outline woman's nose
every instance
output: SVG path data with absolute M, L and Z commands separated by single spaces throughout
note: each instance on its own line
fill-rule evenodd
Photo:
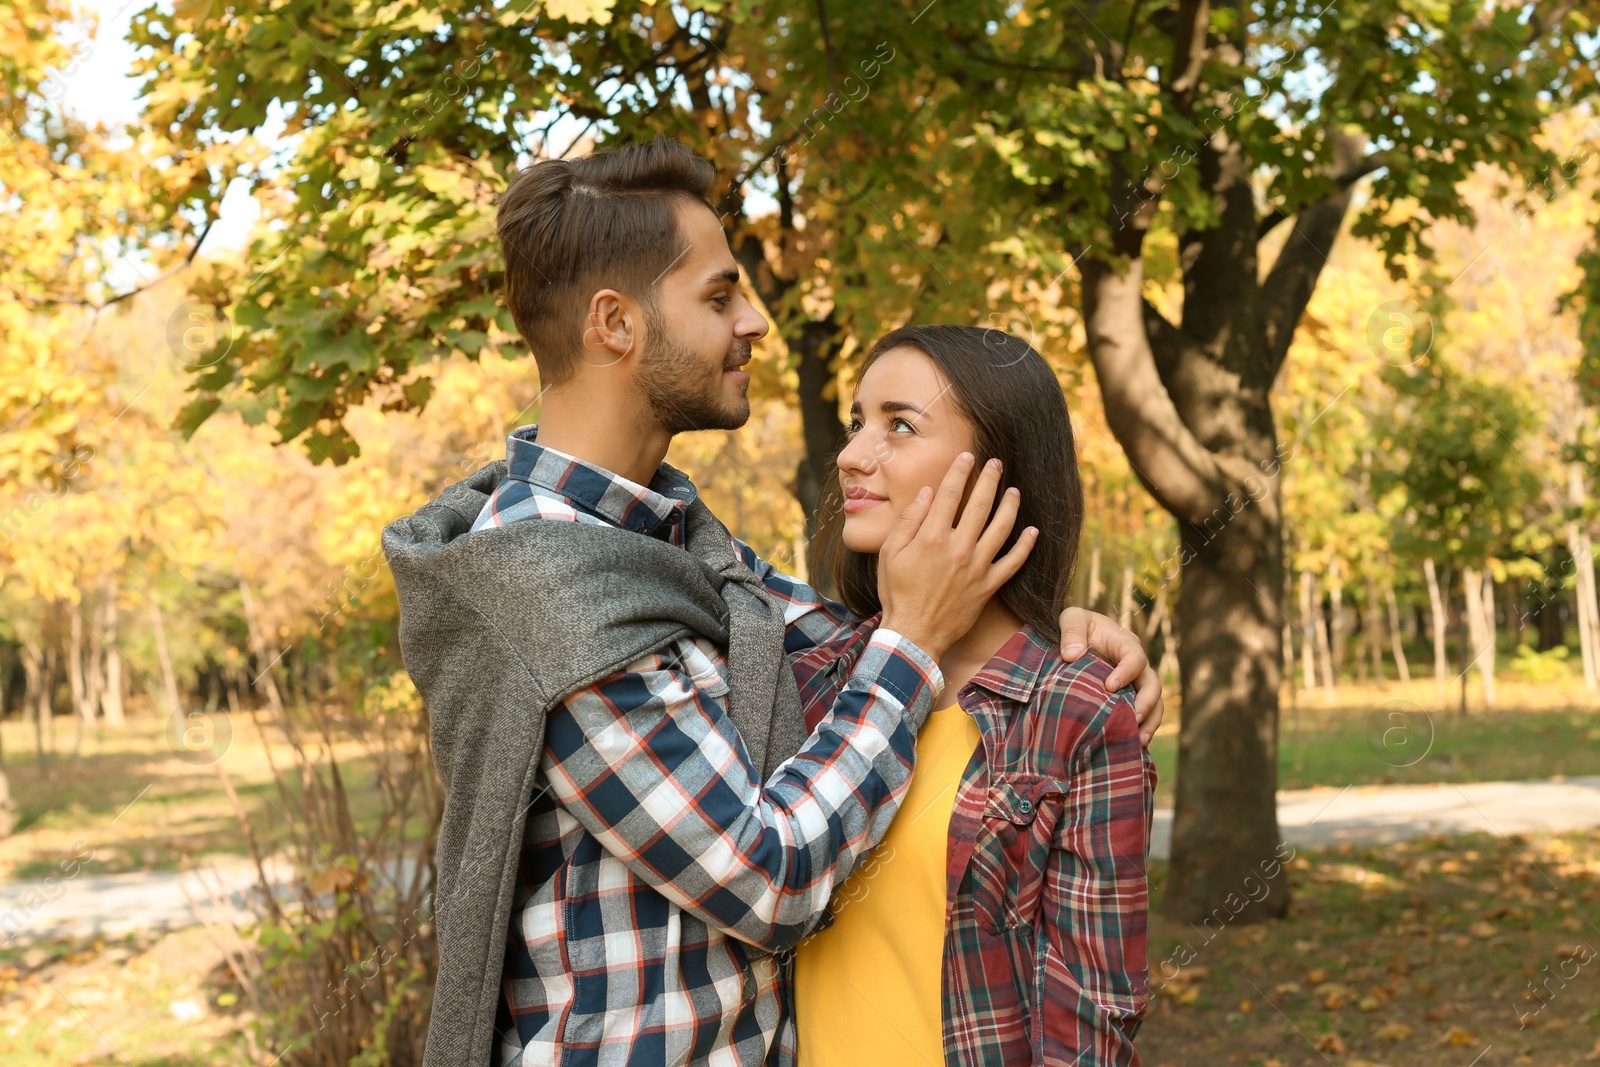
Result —
M 854 471 L 866 474 L 874 473 L 877 467 L 876 450 L 869 441 L 869 434 L 865 431 L 858 431 L 847 443 L 840 452 L 836 462 L 839 469 L 843 471 Z

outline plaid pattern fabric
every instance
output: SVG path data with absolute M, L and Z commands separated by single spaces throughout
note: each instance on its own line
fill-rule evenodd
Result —
M 908 786 L 917 730 L 943 681 L 934 662 L 893 631 L 879 631 L 860 652 L 859 668 L 839 694 L 830 719 L 764 784 L 723 707 L 729 683 L 723 651 L 704 639 L 685 639 L 566 699 L 549 716 L 538 792 L 530 808 L 505 959 L 497 1057 L 501 1065 L 755 1065 L 793 1062 L 793 1026 L 786 1009 L 785 949 L 816 924 L 834 890 L 884 832 Z M 663 464 L 648 488 L 535 443 L 536 426 L 510 437 L 508 476 L 489 499 L 473 528 L 539 519 L 607 523 L 682 545 L 684 510 L 696 493 L 686 476 Z M 854 628 L 846 615 L 735 544 L 784 605 L 791 650 L 807 650 Z
M 1130 689 L 1110 695 L 1103 686 L 1111 668 L 1090 656 L 1065 664 L 1053 643 L 1028 627 L 1011 639 L 957 696 L 981 729 L 982 743 L 963 776 L 952 811 L 947 869 L 948 913 L 943 965 L 945 1061 L 953 1067 L 1137 1065 L 1140 1060 L 1132 1042 L 1148 1003 L 1146 940 L 1148 905 L 1146 871 L 1155 769 L 1139 738 Z M 837 680 L 871 644 L 876 619 L 791 659 L 811 723 L 825 715 L 840 691 Z

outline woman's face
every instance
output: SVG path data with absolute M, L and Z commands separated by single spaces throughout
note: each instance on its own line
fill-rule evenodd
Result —
M 860 382 L 851 411 L 849 442 L 836 459 L 840 481 L 845 496 L 842 538 L 846 548 L 863 553 L 878 554 L 896 521 L 923 486 L 938 487 L 956 457 L 964 451 L 975 451 L 972 429 L 949 395 L 949 386 L 931 359 L 918 349 L 902 346 L 883 353 L 868 369 Z

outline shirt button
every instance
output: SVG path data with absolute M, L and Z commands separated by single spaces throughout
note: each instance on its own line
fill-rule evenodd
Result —
M 1033 810 L 1033 806 L 1030 800 L 1022 799 L 1019 804 L 1018 807 L 1019 812 L 1024 815 L 1030 814 Z

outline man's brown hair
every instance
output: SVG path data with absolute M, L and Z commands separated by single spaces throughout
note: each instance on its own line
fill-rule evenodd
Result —
M 506 262 L 507 299 L 515 324 L 534 354 L 545 388 L 571 379 L 581 357 L 585 328 L 583 302 L 599 288 L 615 288 L 653 309 L 653 288 L 684 255 L 676 211 L 685 202 L 710 206 L 708 198 L 716 175 L 713 167 L 680 143 L 661 136 L 651 142 L 620 146 L 574 160 L 542 160 L 520 171 L 499 200 L 497 226 Z

